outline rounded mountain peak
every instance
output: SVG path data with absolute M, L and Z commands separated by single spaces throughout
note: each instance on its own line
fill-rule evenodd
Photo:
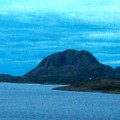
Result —
M 57 67 L 72 65 L 78 67 L 87 66 L 99 63 L 97 59 L 90 53 L 84 50 L 80 51 L 72 49 L 68 49 L 66 50 L 61 52 L 55 53 L 49 56 L 44 59 L 43 60 L 38 66 L 39 67 Z
M 98 60 L 90 53 L 84 50 L 80 51 L 78 51 L 73 49 L 69 49 L 64 51 L 56 53 L 55 53 L 49 56 L 42 60 L 40 64 L 35 68 L 29 72 L 24 76 L 24 79 L 26 79 L 30 78 L 31 81 L 37 80 L 35 81 L 39 82 L 43 82 L 48 83 L 46 82 L 57 83 L 70 83 L 75 81 L 78 82 L 75 80 L 83 80 L 88 79 L 92 77 L 93 78 L 101 77 L 111 75 L 112 72 L 113 74 L 113 69 L 110 67 L 102 64 L 98 62 Z

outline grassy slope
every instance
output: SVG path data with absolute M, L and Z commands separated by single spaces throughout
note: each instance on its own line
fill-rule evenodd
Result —
M 88 80 L 80 83 L 76 85 L 75 84 L 73 85 L 62 87 L 54 88 L 57 90 L 61 90 L 76 91 L 90 91 L 105 92 L 112 93 L 116 93 L 120 94 L 120 80 L 113 80 L 104 79 L 100 80 Z

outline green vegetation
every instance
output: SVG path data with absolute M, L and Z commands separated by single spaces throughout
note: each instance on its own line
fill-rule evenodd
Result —
M 76 84 L 68 86 L 55 88 L 55 90 L 61 90 L 76 91 L 90 91 L 103 92 L 112 93 L 116 93 L 120 94 L 120 80 L 115 80 L 105 79 L 102 79 L 98 80 L 89 80 L 83 81 L 78 84 Z

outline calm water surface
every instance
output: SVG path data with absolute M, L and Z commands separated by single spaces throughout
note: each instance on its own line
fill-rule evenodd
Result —
M 15 84 L 0 84 L 0 120 L 120 120 L 120 95 L 114 94 L 95 93 L 85 92 L 76 92 L 60 91 L 50 90 L 53 88 L 57 86 L 58 85 L 41 85 Z

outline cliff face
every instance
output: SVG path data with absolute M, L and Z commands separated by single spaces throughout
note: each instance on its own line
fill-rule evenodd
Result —
M 37 67 L 26 74 L 20 79 L 22 80 L 26 80 L 30 82 L 43 83 L 65 83 L 78 82 L 82 80 L 89 79 L 99 78 L 103 77 L 107 77 L 113 74 L 114 72 L 114 70 L 109 66 L 99 63 L 99 61 L 90 53 L 84 50 L 80 51 L 69 49 L 62 52 L 56 53 L 49 56 L 44 59 L 40 63 Z

